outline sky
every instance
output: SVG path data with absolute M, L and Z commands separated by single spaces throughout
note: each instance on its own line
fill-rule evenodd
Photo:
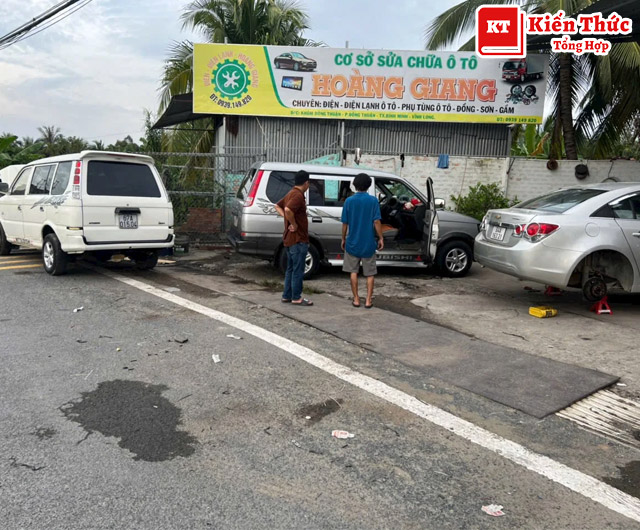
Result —
M 52 125 L 59 127 L 64 135 L 82 137 L 89 141 L 101 140 L 108 144 L 129 135 L 137 141 L 143 132 L 144 108 L 156 113 L 159 104 L 158 91 L 163 63 L 171 43 L 185 39 L 203 42 L 197 35 L 181 29 L 180 15 L 188 0 L 94 0 L 86 6 L 54 26 L 26 40 L 0 51 L 0 132 L 37 138 L 39 126 Z M 461 0 L 304 0 L 299 3 L 309 13 L 311 29 L 304 35 L 333 47 L 344 47 L 347 40 L 352 48 L 415 50 L 424 49 L 424 29 L 435 16 Z M 4 35 L 56 4 L 61 0 L 0 0 L 0 36 Z

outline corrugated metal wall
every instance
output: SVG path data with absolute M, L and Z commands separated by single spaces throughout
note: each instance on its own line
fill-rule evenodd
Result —
M 364 153 L 378 154 L 433 155 L 445 154 L 463 156 L 507 156 L 509 152 L 509 136 L 507 127 L 503 125 L 485 124 L 394 122 L 345 120 L 345 149 L 360 147 Z M 319 119 L 252 117 L 239 117 L 237 135 L 226 132 L 225 152 L 232 155 L 253 155 L 259 159 L 286 162 L 302 162 L 334 153 L 338 150 L 340 121 Z

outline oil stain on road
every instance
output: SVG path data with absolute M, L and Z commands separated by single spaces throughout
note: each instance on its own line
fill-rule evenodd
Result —
M 114 380 L 99 383 L 95 390 L 81 394 L 81 398 L 63 405 L 61 409 L 67 418 L 80 424 L 87 432 L 87 436 L 97 432 L 107 436 L 119 438 L 119 446 L 132 452 L 135 460 L 154 462 L 170 460 L 176 457 L 188 457 L 194 454 L 197 440 L 187 432 L 178 430 L 181 423 L 181 410 L 161 395 L 169 388 L 163 385 L 152 385 L 137 381 Z

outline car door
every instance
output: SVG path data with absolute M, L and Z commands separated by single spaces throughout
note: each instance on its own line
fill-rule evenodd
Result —
M 437 248 L 437 243 L 439 235 L 439 223 L 435 203 L 435 197 L 433 189 L 433 181 L 429 176 L 426 183 L 427 195 L 427 203 L 423 206 L 428 207 L 425 212 L 423 227 L 423 234 L 422 257 L 425 263 L 432 264 L 435 259 Z
M 58 164 L 47 164 L 34 167 L 33 174 L 28 187 L 27 192 L 24 198 L 23 207 L 24 238 L 32 245 L 37 247 L 42 245 L 42 228 L 45 223 L 49 206 L 48 202 L 51 185 Z
M 31 166 L 22 170 L 14 181 L 9 193 L 0 200 L 0 218 L 6 236 L 8 240 L 14 243 L 24 243 L 23 214 L 23 205 L 27 188 L 33 169 Z
M 309 233 L 320 241 L 324 251 L 326 259 L 336 259 L 336 256 L 344 252 L 341 248 L 342 228 L 342 209 L 347 198 L 355 192 L 352 184 L 353 178 L 348 176 L 312 175 L 310 177 L 310 185 L 307 198 L 308 204 L 308 215 L 310 219 L 309 228 Z
M 286 69 L 291 69 L 293 68 L 293 62 L 294 62 L 291 54 L 287 53 L 283 55 L 284 59 L 283 63 Z
M 638 268 L 640 268 L 640 193 L 631 195 L 620 198 L 611 204 L 613 210 L 616 217 L 616 222 L 623 232 L 634 256 Z

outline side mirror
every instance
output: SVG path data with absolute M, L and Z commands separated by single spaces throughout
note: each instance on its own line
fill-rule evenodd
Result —
M 9 185 L 8 183 L 4 183 L 0 181 L 0 193 L 7 193 L 9 189 Z
M 434 200 L 436 209 L 442 210 L 445 209 L 446 203 L 445 199 L 437 198 Z

